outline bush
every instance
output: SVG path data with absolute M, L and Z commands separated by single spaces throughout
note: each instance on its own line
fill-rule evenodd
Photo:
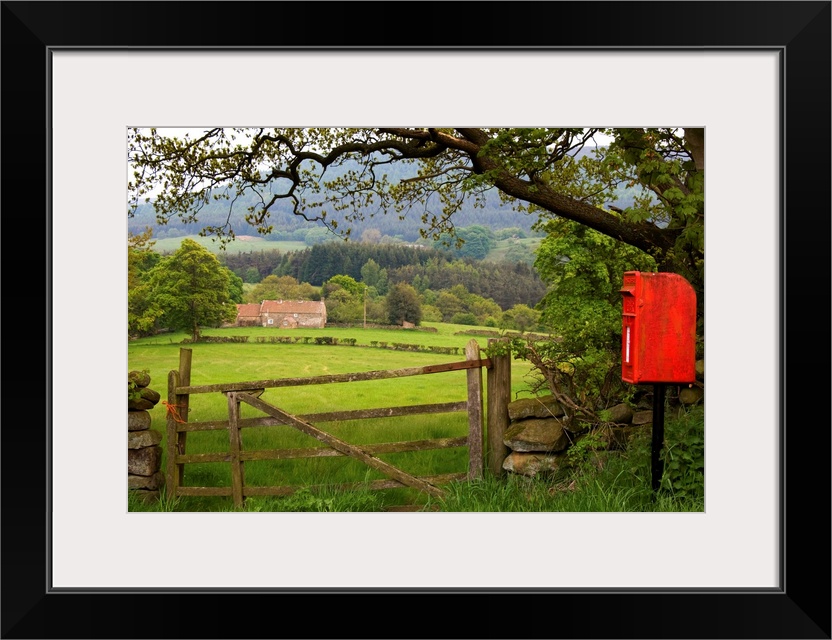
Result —
M 453 324 L 457 324 L 474 326 L 478 325 L 476 316 L 472 313 L 468 312 L 459 312 L 452 315 L 450 322 Z
M 406 321 L 418 326 L 421 322 L 422 316 L 422 311 L 418 293 L 415 288 L 408 284 L 404 283 L 398 283 L 391 288 L 387 296 L 386 301 L 388 312 L 388 321 L 392 324 L 400 325 Z
M 661 453 L 664 467 L 659 492 L 664 495 L 670 495 L 674 498 L 693 501 L 704 500 L 704 407 L 698 406 L 686 410 L 678 417 L 665 417 L 664 446 Z M 631 472 L 646 475 L 651 474 L 651 459 L 652 443 L 649 431 L 631 442 L 626 456 L 630 463 Z

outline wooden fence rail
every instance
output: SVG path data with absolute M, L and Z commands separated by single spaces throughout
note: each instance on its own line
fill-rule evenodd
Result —
M 482 368 L 488 369 L 488 464 L 491 472 L 500 475 L 505 452 L 494 454 L 493 447 L 498 438 L 502 447 L 502 434 L 507 424 L 507 405 L 510 393 L 510 362 L 507 355 L 481 359 L 477 342 L 472 339 L 466 347 L 464 361 L 400 369 L 296 378 L 287 378 L 191 386 L 192 349 L 180 348 L 179 369 L 170 371 L 168 378 L 167 452 L 166 479 L 168 495 L 174 496 L 231 496 L 236 507 L 242 506 L 247 496 L 288 496 L 299 488 L 286 486 L 251 486 L 245 484 L 245 462 L 339 456 L 350 456 L 388 477 L 360 485 L 374 489 L 412 487 L 435 497 L 445 495 L 439 485 L 455 480 L 482 478 L 485 455 Z M 376 408 L 297 415 L 292 415 L 260 398 L 265 389 L 283 387 L 379 380 L 449 372 L 466 370 L 467 396 L 466 401 Z M 464 437 L 352 445 L 316 427 L 313 423 L 459 412 L 468 413 L 468 435 Z M 442 449 L 467 446 L 469 453 L 468 473 L 414 476 L 378 458 L 381 454 Z M 242 430 L 247 427 L 290 426 L 319 440 L 326 446 L 313 448 L 248 450 L 243 449 Z M 197 487 L 184 485 L 184 466 L 190 463 L 222 462 L 231 464 L 231 487 Z M 190 395 L 222 392 L 227 397 L 228 419 L 196 422 L 187 421 Z M 227 429 L 229 433 L 229 448 L 228 452 L 186 454 L 187 433 Z M 245 403 L 265 413 L 266 417 L 240 418 L 240 403 Z M 351 484 L 338 485 L 348 489 Z

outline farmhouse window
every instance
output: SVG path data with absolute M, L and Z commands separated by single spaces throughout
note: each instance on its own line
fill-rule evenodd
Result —
M 268 319 L 268 324 L 271 325 L 273 324 L 273 319 L 269 318 L 271 319 Z

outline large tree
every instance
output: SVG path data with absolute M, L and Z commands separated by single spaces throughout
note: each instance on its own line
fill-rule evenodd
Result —
M 421 305 L 418 293 L 411 285 L 404 283 L 399 283 L 392 286 L 386 297 L 386 301 L 388 320 L 392 325 L 400 325 L 404 322 L 409 322 L 418 325 L 421 323 L 422 315 Z
M 165 328 L 190 331 L 193 341 L 199 338 L 201 328 L 216 326 L 233 320 L 236 316 L 236 307 L 231 298 L 231 272 L 219 262 L 216 256 L 193 240 L 185 239 L 175 253 L 159 262 L 148 274 L 149 297 L 152 302 L 148 312 Z
M 681 273 L 702 293 L 704 263 L 704 129 L 674 128 L 582 129 L 570 128 L 402 128 L 245 129 L 213 128 L 180 139 L 164 137 L 157 129 L 132 129 L 129 133 L 129 156 L 135 171 L 129 187 L 132 210 L 150 195 L 160 223 L 174 216 L 196 223 L 201 208 L 216 199 L 229 199 L 228 217 L 223 224 L 206 226 L 203 231 L 224 241 L 234 236 L 234 204 L 237 199 L 254 195 L 256 204 L 247 207 L 244 218 L 262 233 L 270 233 L 269 212 L 279 201 L 288 201 L 297 215 L 322 222 L 348 237 L 350 223 L 376 212 L 421 216 L 424 236 L 436 239 L 453 230 L 453 216 L 468 198 L 483 204 L 486 191 L 495 189 L 517 209 L 571 220 L 650 254 L 661 269 Z M 628 207 L 613 208 L 623 186 L 639 189 Z M 594 145 L 594 136 L 603 132 L 613 141 L 602 148 Z

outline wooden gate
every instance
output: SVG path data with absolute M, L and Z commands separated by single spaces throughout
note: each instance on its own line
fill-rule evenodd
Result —
M 411 487 L 435 497 L 445 495 L 441 485 L 454 480 L 482 478 L 485 455 L 482 368 L 488 369 L 489 444 L 500 439 L 490 463 L 492 470 L 500 474 L 503 453 L 502 431 L 507 423 L 507 406 L 510 383 L 510 365 L 501 361 L 509 356 L 499 356 L 493 359 L 481 358 L 477 341 L 471 340 L 466 347 L 466 360 L 411 368 L 297 378 L 289 378 L 192 386 L 190 382 L 192 350 L 181 348 L 179 369 L 170 372 L 168 377 L 166 490 L 169 496 L 231 496 L 236 507 L 242 506 L 247 496 L 288 495 L 300 488 L 287 486 L 247 486 L 245 480 L 245 461 L 276 460 L 302 457 L 349 456 L 382 473 L 387 478 L 362 484 L 372 489 Z M 265 389 L 271 388 L 377 380 L 460 371 L 466 369 L 467 399 L 459 402 L 386 407 L 302 415 L 293 415 L 260 398 Z M 468 413 L 468 437 L 435 439 L 354 446 L 317 427 L 313 423 L 456 412 Z M 468 473 L 431 476 L 415 476 L 379 458 L 379 454 L 451 448 L 467 446 L 469 454 Z M 243 428 L 287 425 L 317 439 L 327 446 L 304 449 L 279 449 L 247 450 L 243 449 L 242 432 Z M 226 462 L 231 464 L 231 487 L 184 486 L 184 468 L 187 463 Z M 227 396 L 228 421 L 188 422 L 189 398 L 194 394 L 220 392 Z M 186 454 L 188 432 L 227 429 L 229 436 L 229 452 Z M 259 418 L 240 418 L 240 406 L 243 402 L 268 416 Z

